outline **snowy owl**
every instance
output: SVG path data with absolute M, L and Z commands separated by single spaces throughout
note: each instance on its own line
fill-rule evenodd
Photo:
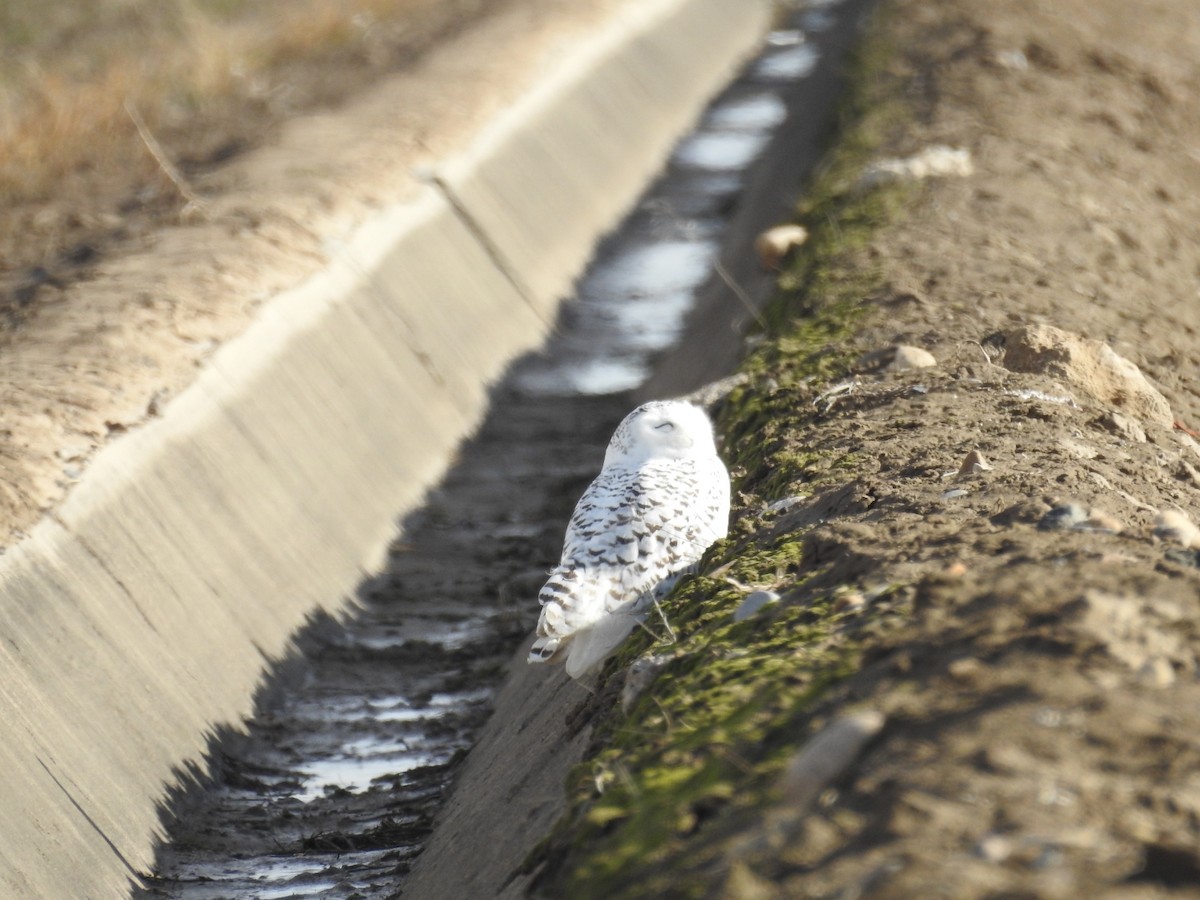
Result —
M 566 662 L 566 672 L 575 679 L 597 667 L 632 630 L 641 614 L 673 585 L 679 576 L 693 568 L 709 545 L 727 534 L 730 497 L 729 474 L 716 452 L 711 423 L 702 409 L 682 401 L 654 401 L 638 407 L 621 422 L 608 445 L 602 470 L 580 498 L 567 528 L 561 560 L 538 595 L 542 608 L 529 662 Z

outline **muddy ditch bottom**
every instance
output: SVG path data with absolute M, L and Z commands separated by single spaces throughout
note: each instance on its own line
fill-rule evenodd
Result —
M 625 394 L 531 402 L 512 393 L 496 398 L 490 418 L 425 506 L 404 523 L 404 542 L 394 545 L 388 571 L 362 586 L 348 622 L 313 622 L 299 638 L 300 654 L 274 675 L 247 735 L 228 735 L 214 761 L 216 786 L 183 802 L 186 812 L 172 826 L 170 843 L 162 848 L 158 873 L 137 896 L 208 900 L 220 898 L 390 897 L 426 837 L 455 765 L 490 712 L 490 700 L 515 649 L 536 623 L 536 590 L 561 545 L 562 526 L 580 492 L 599 469 L 607 437 L 631 403 Z

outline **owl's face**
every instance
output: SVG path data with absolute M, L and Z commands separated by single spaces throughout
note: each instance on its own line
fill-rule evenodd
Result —
M 658 458 L 675 459 L 710 456 L 716 453 L 711 423 L 703 410 L 689 403 L 678 401 L 655 401 L 640 406 L 628 415 L 617 428 L 606 452 L 605 465 L 618 461 L 626 463 Z

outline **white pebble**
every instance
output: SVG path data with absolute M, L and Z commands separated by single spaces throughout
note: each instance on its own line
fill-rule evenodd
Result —
M 809 232 L 803 226 L 796 224 L 785 224 L 770 228 L 758 235 L 755 241 L 755 249 L 764 269 L 775 270 L 791 250 L 802 245 L 808 240 Z
M 921 348 L 908 345 L 897 345 L 895 349 L 895 356 L 887 368 L 891 371 L 903 371 L 913 369 L 932 367 L 937 365 L 937 360 L 932 354 Z
M 780 600 L 780 595 L 772 591 L 758 590 L 747 595 L 733 614 L 734 622 L 741 622 L 759 613 L 763 608 Z
M 967 177 L 974 173 L 969 149 L 935 145 L 911 157 L 901 159 L 897 158 L 881 160 L 868 166 L 862 175 L 861 182 L 868 186 L 895 181 L 913 181 L 946 176 Z

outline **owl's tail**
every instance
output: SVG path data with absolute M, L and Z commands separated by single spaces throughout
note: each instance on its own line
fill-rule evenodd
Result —
M 598 670 L 602 664 L 630 634 L 636 626 L 639 619 L 636 615 L 622 614 L 613 614 L 576 633 L 566 650 L 566 672 L 571 678 L 578 679 L 591 672 Z
M 528 657 L 528 663 L 554 663 L 561 662 L 566 648 L 560 646 L 560 639 L 552 636 L 543 636 L 537 638 L 531 647 Z
M 572 594 L 578 578 L 574 569 L 560 565 L 550 573 L 550 577 L 539 593 L 539 601 L 542 607 L 537 628 L 537 638 L 531 648 L 528 658 L 529 663 L 561 663 L 577 624 L 568 611 L 578 606 Z

